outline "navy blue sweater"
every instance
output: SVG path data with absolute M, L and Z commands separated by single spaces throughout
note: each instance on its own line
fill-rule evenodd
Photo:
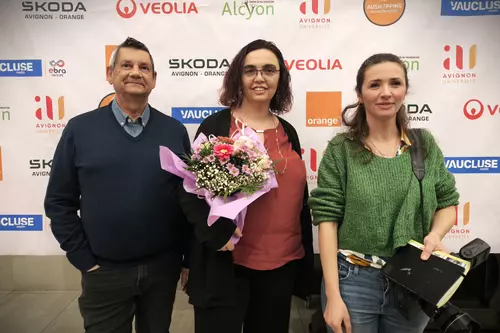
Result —
M 97 264 L 112 264 L 135 263 L 168 253 L 181 253 L 185 246 L 186 222 L 178 203 L 177 189 L 180 179 L 161 169 L 159 158 L 159 146 L 166 146 L 179 155 L 189 152 L 190 144 L 186 129 L 180 122 L 152 108 L 149 122 L 138 137 L 132 137 L 122 128 L 115 118 L 110 105 L 72 118 L 66 126 L 54 155 L 51 173 L 44 203 L 46 214 L 51 220 L 51 229 L 71 263 L 83 273 Z

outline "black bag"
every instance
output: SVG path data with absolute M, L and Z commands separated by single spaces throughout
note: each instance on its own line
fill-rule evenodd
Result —
M 311 322 L 309 325 L 309 332 L 312 333 L 327 333 L 326 323 L 325 322 L 322 309 L 321 308 L 316 311 L 315 311 L 311 317 Z

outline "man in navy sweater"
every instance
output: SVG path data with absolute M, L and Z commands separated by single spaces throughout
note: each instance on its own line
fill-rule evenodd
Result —
M 159 148 L 163 144 L 179 155 L 190 152 L 189 136 L 181 123 L 151 107 L 148 103 L 148 97 L 156 83 L 156 74 L 152 57 L 147 47 L 133 38 L 129 38 L 113 52 L 107 74 L 109 83 L 113 85 L 117 95 L 110 105 L 74 117 L 67 124 L 54 155 L 52 169 L 44 203 L 46 214 L 51 220 L 52 231 L 71 264 L 82 272 L 82 293 L 79 299 L 79 305 L 87 333 L 131 332 L 133 319 L 135 315 L 137 333 L 169 332 L 172 310 L 182 265 L 183 255 L 188 248 L 188 225 L 179 206 L 177 191 L 181 179 L 160 169 Z M 183 270 L 182 284 L 186 283 L 187 273 Z

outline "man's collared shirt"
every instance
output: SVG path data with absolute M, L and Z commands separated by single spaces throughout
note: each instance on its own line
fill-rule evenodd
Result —
M 113 99 L 112 104 L 112 110 L 119 124 L 125 129 L 127 133 L 133 137 L 137 137 L 141 133 L 143 129 L 147 124 L 149 120 L 150 116 L 150 110 L 149 105 L 147 105 L 141 116 L 136 119 L 135 121 L 128 116 L 119 106 L 115 99 Z

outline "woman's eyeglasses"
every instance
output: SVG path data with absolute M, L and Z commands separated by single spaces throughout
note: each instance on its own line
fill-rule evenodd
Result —
M 252 66 L 245 67 L 243 71 L 243 74 L 247 77 L 251 78 L 256 77 L 259 72 L 263 76 L 268 77 L 272 77 L 277 74 L 280 70 L 278 69 L 274 66 L 270 65 L 266 65 L 261 69 L 257 69 L 256 67 Z

